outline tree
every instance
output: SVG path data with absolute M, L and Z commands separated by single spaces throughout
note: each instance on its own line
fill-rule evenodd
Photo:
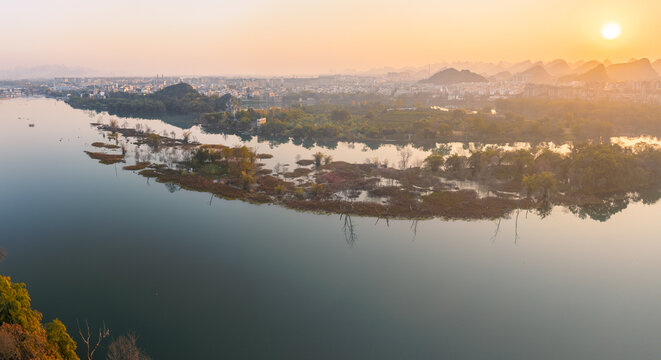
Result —
M 507 152 L 503 157 L 503 161 L 508 162 L 512 167 L 512 172 L 514 180 L 521 180 L 526 173 L 532 168 L 534 162 L 534 158 L 530 151 L 524 149 L 520 149 L 512 152 Z
M 313 155 L 315 162 L 315 166 L 317 167 L 321 166 L 322 159 L 324 158 L 324 154 L 320 152 L 318 152 L 314 154 Z
M 42 314 L 36 311 L 31 308 L 31 300 L 24 283 L 11 283 L 10 277 L 0 277 L 0 323 L 19 324 L 28 332 L 35 332 L 43 330 L 41 324 Z
M 61 359 L 48 342 L 43 332 L 34 332 L 26 331 L 20 324 L 13 324 L 5 323 L 0 326 L 0 359 L 30 360 L 34 359 L 43 360 L 57 360 Z
M 0 333 L 0 359 L 38 359 L 75 360 L 79 359 L 75 353 L 76 345 L 67 332 L 63 323 L 56 319 L 45 327 L 41 324 L 42 314 L 31 308 L 31 300 L 24 283 L 12 283 L 10 277 L 0 276 L 0 322 L 2 326 Z M 17 353 L 21 356 L 13 356 Z
M 557 185 L 557 181 L 552 173 L 545 171 L 537 174 L 527 175 L 523 177 L 522 184 L 526 191 L 528 197 L 539 195 L 543 200 L 547 200 L 550 196 L 555 190 Z
M 77 323 L 79 332 L 79 335 L 86 346 L 87 353 L 86 354 L 88 360 L 92 360 L 94 357 L 94 355 L 101 345 L 104 340 L 111 334 L 104 324 L 99 328 L 98 333 L 96 340 L 93 339 L 91 330 L 88 321 L 85 321 L 86 328 L 84 333 L 81 328 L 79 323 Z
M 412 155 L 412 151 L 409 147 L 405 147 L 400 150 L 400 168 L 403 170 L 407 168 L 411 157 Z
M 350 120 L 351 116 L 349 112 L 345 110 L 337 110 L 337 109 L 332 111 L 330 116 L 331 120 L 341 122 L 345 122 L 349 120 Z
M 48 342 L 56 347 L 57 351 L 62 357 L 63 360 L 77 360 L 79 359 L 75 351 L 77 347 L 75 342 L 67 332 L 65 325 L 57 318 L 46 326 L 46 334 Z
M 429 155 L 425 160 L 425 162 L 432 172 L 437 172 L 443 164 L 444 162 L 444 157 L 438 154 L 432 153 L 434 154 Z
M 108 348 L 107 360 L 147 360 L 151 359 L 137 346 L 137 337 L 132 332 L 119 337 L 111 342 Z
M 444 166 L 446 171 L 450 172 L 453 176 L 463 178 L 465 174 L 464 175 L 468 161 L 468 160 L 465 156 L 461 156 L 456 154 L 452 154 L 445 161 Z
M 244 189 L 248 189 L 250 186 L 256 182 L 255 178 L 249 173 L 245 171 L 242 171 L 241 174 L 241 182 Z
M 192 134 L 192 132 L 188 130 L 184 131 L 183 130 L 182 136 L 182 140 L 186 145 L 189 142 Z

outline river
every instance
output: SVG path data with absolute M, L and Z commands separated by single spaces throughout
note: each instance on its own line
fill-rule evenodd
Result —
M 651 359 L 661 354 L 661 281 L 661 243 L 656 226 L 661 206 L 635 203 L 603 222 L 580 218 L 560 206 L 543 219 L 526 211 L 500 221 L 390 221 L 353 217 L 350 231 L 339 216 L 297 212 L 279 207 L 224 200 L 156 183 L 118 166 L 100 164 L 83 153 L 92 142 L 104 140 L 98 130 L 89 124 L 100 117 L 48 98 L 0 100 L 0 245 L 9 252 L 0 272 L 28 285 L 34 307 L 43 313 L 45 321 L 60 317 L 72 335 L 77 333 L 76 320 L 88 320 L 93 327 L 105 322 L 114 337 L 133 330 L 138 336 L 138 342 L 153 359 L 279 358 L 300 359 Z M 289 163 L 319 150 L 332 153 L 335 159 L 362 162 L 366 157 L 395 158 L 398 150 L 393 146 L 363 151 L 365 146 L 339 143 L 337 149 L 305 148 L 289 143 L 273 149 L 255 140 L 247 144 L 275 155 L 273 160 Z M 197 140 L 237 145 L 241 139 L 205 134 L 194 129 Z M 132 120 L 162 131 L 183 131 L 156 120 Z

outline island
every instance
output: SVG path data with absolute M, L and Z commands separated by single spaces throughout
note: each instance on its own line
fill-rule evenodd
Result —
M 104 164 L 125 163 L 126 145 L 148 145 L 155 152 L 173 148 L 180 149 L 182 155 L 168 164 L 144 161 L 124 165 L 124 169 L 168 185 L 195 191 L 206 192 L 225 199 L 237 199 L 258 204 L 274 204 L 296 210 L 391 219 L 499 219 L 519 210 L 534 211 L 543 216 L 548 215 L 554 206 L 564 206 L 577 215 L 604 221 L 633 202 L 653 203 L 661 199 L 661 147 L 642 143 L 630 148 L 605 142 L 575 144 L 569 153 L 562 154 L 543 147 L 506 151 L 496 147 L 485 147 L 474 150 L 468 157 L 450 153 L 448 147 L 440 146 L 418 166 L 410 163 L 410 152 L 403 148 L 399 165 L 381 162 L 351 163 L 336 160 L 318 151 L 312 159 L 300 159 L 294 168 L 279 165 L 272 169 L 266 169 L 260 159 L 270 158 L 271 154 L 260 154 L 245 146 L 230 147 L 218 144 L 191 143 L 186 137 L 178 139 L 112 124 L 94 124 L 112 143 L 94 143 L 95 151 L 86 151 L 88 156 Z M 459 186 L 453 180 L 476 183 L 489 191 L 485 194 Z

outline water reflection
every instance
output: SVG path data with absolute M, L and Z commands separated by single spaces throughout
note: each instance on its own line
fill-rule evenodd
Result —
M 109 127 L 103 127 L 100 131 L 101 136 L 117 144 L 123 153 L 127 153 L 127 159 L 132 155 L 136 163 L 143 161 L 164 164 L 171 168 L 180 168 L 185 165 L 184 161 L 191 158 L 193 149 L 189 147 L 162 146 L 159 142 L 145 142 L 144 139 L 132 144 L 128 136 L 124 140 L 120 140 L 116 132 L 106 132 Z M 661 197 L 661 191 L 657 189 L 650 189 L 617 197 L 598 199 L 594 198 L 585 203 L 571 204 L 566 205 L 568 209 L 582 219 L 588 218 L 599 221 L 606 221 L 613 215 L 627 208 L 630 202 L 641 202 L 645 204 L 655 204 Z M 370 189 L 343 189 L 335 193 L 335 197 L 345 202 L 346 212 L 342 216 L 345 222 L 344 228 L 348 229 L 347 242 L 353 245 L 355 241 L 351 219 L 349 214 L 353 209 L 354 201 L 379 203 L 389 210 L 393 200 L 386 197 L 370 196 Z M 545 218 L 551 214 L 553 204 L 547 195 L 537 199 L 528 197 L 529 203 L 520 202 L 517 208 L 513 206 L 497 216 L 508 216 L 509 212 L 515 211 L 515 227 L 518 226 L 518 220 L 521 209 L 532 210 L 541 218 Z M 489 186 L 483 187 L 480 182 L 453 180 L 453 190 L 459 191 L 474 190 L 478 199 L 486 199 L 498 197 L 505 192 L 500 191 L 493 193 Z M 394 147 L 399 157 L 399 167 L 407 170 L 410 166 L 410 160 L 413 153 L 410 147 Z M 454 152 L 453 144 L 439 144 L 430 151 L 439 154 L 449 154 Z M 277 178 L 288 172 L 288 165 L 277 162 L 273 168 Z M 430 195 L 439 189 L 422 187 L 417 195 Z M 521 192 L 505 193 L 512 199 L 523 200 Z M 366 160 L 378 169 L 382 166 L 380 159 Z M 168 183 L 168 191 L 174 192 L 180 188 L 177 184 Z M 261 160 L 268 161 L 277 161 L 276 157 L 270 157 Z M 411 229 L 415 235 L 418 223 L 414 223 Z M 355 151 L 355 144 L 347 144 L 347 148 Z M 296 154 L 295 159 L 297 164 L 301 159 L 301 154 Z M 420 168 L 421 164 L 417 161 L 412 167 Z M 515 231 L 515 242 L 518 242 L 518 231 Z M 417 208 L 417 204 L 410 204 L 411 209 Z M 314 182 L 314 178 L 309 176 L 306 180 Z M 133 151 L 126 151 L 130 146 L 134 146 Z M 514 144 L 515 148 L 524 144 Z M 117 168 L 115 164 L 115 176 L 117 176 Z M 472 215 L 463 215 L 470 219 Z M 387 168 L 387 159 L 384 163 Z M 209 204 L 213 201 L 212 195 Z M 381 178 L 379 184 L 385 179 Z M 162 130 L 167 135 L 168 131 Z
M 357 235 L 356 228 L 353 222 L 351 217 L 348 213 L 340 214 L 340 220 L 342 223 L 342 227 L 346 243 L 351 247 L 353 247 L 357 240 Z

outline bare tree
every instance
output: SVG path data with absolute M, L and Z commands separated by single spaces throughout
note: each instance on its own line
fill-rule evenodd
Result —
M 413 234 L 413 241 L 417 235 L 418 219 L 412 219 L 411 222 L 410 229 L 412 230 Z
M 107 360 L 147 360 L 151 359 L 137 346 L 137 337 L 133 332 L 119 337 L 111 342 L 108 349 Z
M 351 217 L 348 213 L 344 213 L 340 215 L 340 220 L 343 221 L 343 228 L 345 240 L 350 247 L 352 247 L 355 245 L 357 238 L 357 234 L 353 223 Z
M 502 218 L 499 218 L 497 223 L 495 231 L 493 235 L 490 239 L 491 242 L 494 242 L 496 239 L 499 233 L 500 227 L 501 222 Z
M 187 130 L 182 132 L 182 138 L 183 142 L 187 144 L 190 140 L 192 133 L 191 131 Z
M 407 168 L 411 157 L 412 156 L 412 152 L 410 148 L 406 147 L 405 147 L 400 150 L 400 168 L 403 170 Z
M 518 228 L 518 221 L 520 210 L 521 209 L 517 209 L 515 223 L 515 232 L 514 243 L 515 245 L 518 244 L 519 237 Z
M 105 323 L 99 328 L 98 333 L 96 340 L 93 339 L 89 324 L 87 320 L 85 320 L 85 333 L 83 333 L 83 328 L 82 330 L 79 323 L 77 319 L 77 323 L 79 334 L 83 342 L 86 346 L 87 352 L 87 359 L 92 360 L 96 351 L 97 351 L 104 340 L 110 335 L 110 331 L 106 327 Z
M 282 164 L 278 162 L 274 167 L 273 169 L 276 175 L 276 177 L 279 177 L 282 171 Z

